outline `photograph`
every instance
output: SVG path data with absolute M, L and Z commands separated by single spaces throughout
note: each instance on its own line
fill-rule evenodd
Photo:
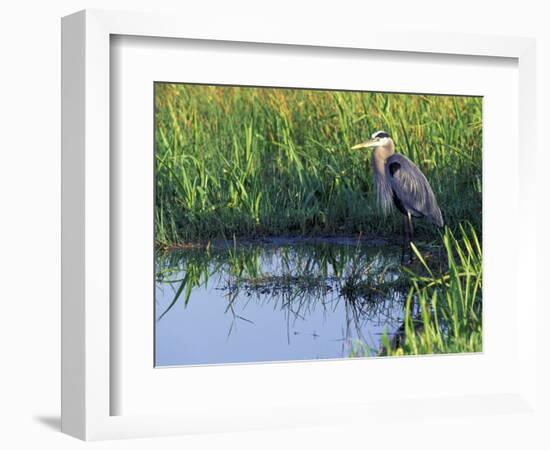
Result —
M 482 261 L 482 214 L 483 96 L 470 96 L 254 86 L 211 85 L 180 82 L 154 82 L 154 245 L 155 249 L 154 362 L 155 367 L 478 353 L 483 352 Z

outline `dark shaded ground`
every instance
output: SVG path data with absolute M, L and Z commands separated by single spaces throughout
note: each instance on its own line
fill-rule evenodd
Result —
M 171 250 L 201 248 L 208 248 L 223 249 L 237 245 L 242 246 L 255 246 L 259 245 L 266 246 L 287 246 L 299 244 L 312 244 L 361 245 L 368 245 L 374 247 L 378 247 L 386 245 L 395 245 L 401 242 L 398 237 L 392 238 L 385 238 L 373 236 L 357 235 L 343 235 L 341 236 L 331 235 L 319 237 L 283 236 L 251 238 L 239 238 L 235 240 L 218 239 L 206 241 L 191 242 L 183 243 L 175 243 L 168 246 L 158 246 L 160 250 Z

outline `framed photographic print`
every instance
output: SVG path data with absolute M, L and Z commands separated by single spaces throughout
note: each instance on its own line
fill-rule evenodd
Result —
M 314 90 L 159 82 L 155 84 L 155 241 L 156 245 L 155 366 L 165 366 L 345 358 L 390 355 L 482 352 L 482 226 L 482 97 Z
M 86 440 L 378 420 L 381 410 L 390 422 L 402 414 L 419 416 L 435 408 L 443 416 L 531 412 L 536 393 L 534 349 L 524 343 L 534 341 L 535 287 L 524 282 L 534 261 L 532 186 L 527 170 L 534 157 L 527 149 L 534 148 L 534 43 L 528 39 L 445 35 L 366 32 L 328 37 L 319 31 L 306 34 L 223 25 L 203 29 L 194 19 L 151 14 L 86 11 L 63 18 L 63 367 L 62 431 Z

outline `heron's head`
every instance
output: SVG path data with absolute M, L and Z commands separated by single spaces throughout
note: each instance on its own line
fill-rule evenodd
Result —
M 393 146 L 393 141 L 388 133 L 384 131 L 378 131 L 373 133 L 370 139 L 362 143 L 356 145 L 352 147 L 352 150 L 361 149 L 361 148 L 378 147 Z

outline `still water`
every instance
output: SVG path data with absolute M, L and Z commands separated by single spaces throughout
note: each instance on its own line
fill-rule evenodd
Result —
M 399 263 L 399 248 L 351 239 L 332 239 L 301 241 L 281 239 L 262 243 L 244 244 L 225 243 L 204 249 L 179 250 L 158 256 L 155 304 L 155 360 L 157 366 L 166 366 L 304 360 L 377 355 L 380 349 L 382 336 L 385 330 L 390 338 L 402 324 L 407 287 L 403 285 Z

